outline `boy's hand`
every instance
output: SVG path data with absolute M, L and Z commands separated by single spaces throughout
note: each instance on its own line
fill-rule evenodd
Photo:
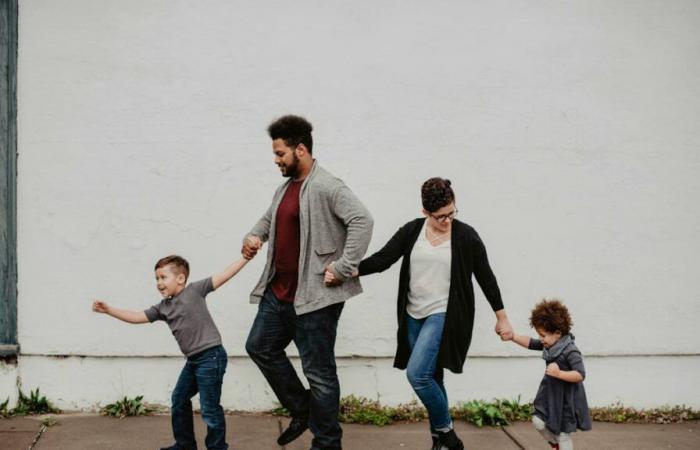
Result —
M 241 253 L 245 259 L 250 260 L 253 258 L 262 247 L 262 243 L 261 239 L 257 236 L 250 235 L 245 238 L 241 251 Z
M 545 373 L 550 376 L 557 378 L 559 377 L 560 373 L 560 369 L 557 363 L 550 363 L 547 367 Z
M 106 302 L 99 300 L 94 300 L 92 305 L 92 309 L 94 312 L 103 313 L 107 313 L 109 308 L 108 304 Z

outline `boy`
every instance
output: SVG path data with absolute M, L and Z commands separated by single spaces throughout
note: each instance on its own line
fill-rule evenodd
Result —
M 196 450 L 193 422 L 191 398 L 199 391 L 202 417 L 207 426 L 206 447 L 211 450 L 224 450 L 229 448 L 225 438 L 226 427 L 223 409 L 220 404 L 221 388 L 227 362 L 227 355 L 221 343 L 221 336 L 207 308 L 205 300 L 206 295 L 221 286 L 236 274 L 247 263 L 247 259 L 241 258 L 228 266 L 219 274 L 186 285 L 189 274 L 189 264 L 183 257 L 171 255 L 159 260 L 155 266 L 157 288 L 163 297 L 161 302 L 144 311 L 132 311 L 115 308 L 100 300 L 93 300 L 93 311 L 106 314 L 129 323 L 138 324 L 162 320 L 166 322 L 174 335 L 182 352 L 187 358 L 172 395 L 172 425 L 175 445 L 160 450 Z

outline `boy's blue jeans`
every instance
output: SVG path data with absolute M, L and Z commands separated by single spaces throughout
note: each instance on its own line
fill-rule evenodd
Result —
M 224 450 L 229 448 L 226 442 L 226 426 L 223 408 L 220 404 L 221 391 L 223 379 L 227 364 L 227 354 L 222 346 L 218 345 L 187 358 L 186 364 L 182 370 L 172 395 L 172 404 L 171 411 L 173 432 L 177 448 L 183 450 L 196 450 L 197 446 L 195 439 L 193 424 L 193 415 L 191 399 L 195 394 L 199 393 L 202 419 L 208 427 L 205 443 L 208 450 Z
M 450 428 L 452 422 L 449 412 L 447 396 L 443 381 L 444 373 L 442 368 L 436 368 L 445 319 L 445 313 L 437 313 L 422 319 L 415 319 L 406 313 L 408 341 L 411 352 L 407 367 L 407 377 L 412 387 L 428 411 L 431 430 L 433 433 L 438 429 Z
M 340 303 L 301 315 L 297 315 L 293 304 L 279 301 L 268 287 L 259 305 L 257 314 L 246 343 L 246 350 L 264 375 L 282 405 L 297 419 L 308 420 L 309 428 L 313 434 L 312 448 L 316 450 L 341 449 L 342 430 L 338 422 L 340 388 L 337 374 L 334 350 L 337 326 L 344 304 Z M 309 383 L 310 390 L 305 389 L 285 352 L 292 340 L 295 344 L 300 355 L 303 371 Z

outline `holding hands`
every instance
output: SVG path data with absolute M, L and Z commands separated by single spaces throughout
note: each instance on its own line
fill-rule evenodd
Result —
M 513 329 L 506 315 L 504 310 L 501 310 L 496 313 L 497 321 L 495 327 L 495 331 L 500 337 L 502 341 L 508 341 L 513 340 L 514 334 Z
M 344 282 L 338 279 L 335 275 L 332 269 L 334 263 L 332 262 L 326 266 L 324 277 L 324 282 L 326 286 L 331 287 L 340 285 Z M 356 277 L 360 274 L 357 269 L 352 272 L 352 277 Z
M 261 239 L 257 236 L 249 235 L 244 240 L 241 251 L 242 256 L 247 260 L 251 260 L 257 253 L 262 247 L 263 243 Z
M 326 266 L 325 271 L 324 278 L 324 282 L 327 287 L 332 287 L 337 286 L 342 284 L 344 282 L 337 278 L 332 270 L 333 263 L 331 263 Z

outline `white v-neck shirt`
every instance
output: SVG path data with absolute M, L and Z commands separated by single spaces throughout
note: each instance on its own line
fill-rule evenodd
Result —
M 410 254 L 410 278 L 408 294 L 407 313 L 415 319 L 421 319 L 436 313 L 446 312 L 450 286 L 451 262 L 451 240 L 447 240 L 436 247 L 430 244 L 426 236 L 427 219 Z

